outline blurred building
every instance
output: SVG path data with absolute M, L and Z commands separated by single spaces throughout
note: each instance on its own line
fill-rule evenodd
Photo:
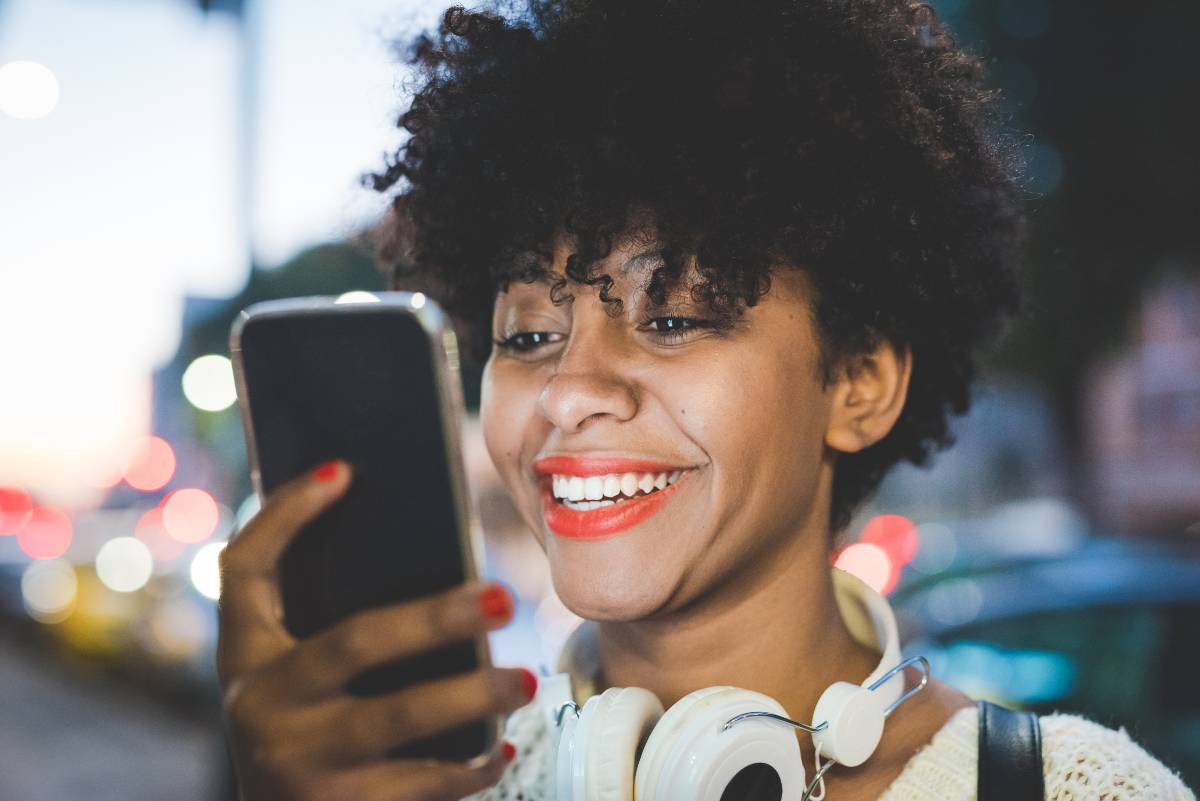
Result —
M 1100 363 L 1089 378 L 1084 400 L 1087 410 L 1087 443 L 1095 508 L 1107 524 L 1123 531 L 1200 536 L 1200 276 L 1171 272 L 1144 293 L 1134 335 L 1127 349 Z

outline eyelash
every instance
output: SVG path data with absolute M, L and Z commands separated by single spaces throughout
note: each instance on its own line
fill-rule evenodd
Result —
M 686 338 L 687 332 L 713 328 L 713 322 L 708 320 L 675 316 L 651 318 L 643 324 L 651 324 L 666 320 L 673 320 L 685 322 L 689 324 L 687 328 L 677 328 L 666 331 L 660 331 L 650 332 L 659 339 L 660 344 L 669 345 L 676 344 Z M 548 332 L 517 332 L 504 339 L 493 339 L 494 344 L 500 348 L 521 353 L 531 352 L 547 342 L 533 343 L 526 346 L 521 346 L 515 343 L 521 337 L 527 337 L 546 336 Z

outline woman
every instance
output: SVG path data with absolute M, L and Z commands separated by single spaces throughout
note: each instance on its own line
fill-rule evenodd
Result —
M 487 448 L 517 509 L 547 554 L 556 590 L 566 606 L 587 620 L 562 654 L 579 702 L 610 687 L 646 687 L 667 707 L 697 688 L 732 684 L 764 693 L 800 720 L 810 720 L 821 691 L 838 680 L 861 683 L 880 663 L 879 650 L 851 634 L 829 566 L 831 541 L 894 463 L 921 463 L 948 439 L 946 415 L 967 410 L 976 349 L 1018 305 L 1014 268 L 1022 233 L 1014 140 L 1001 134 L 979 60 L 956 48 L 928 5 L 888 0 L 816 0 L 732 5 L 711 0 L 534 1 L 488 14 L 449 10 L 438 33 L 414 43 L 422 82 L 400 124 L 413 135 L 373 186 L 397 191 L 381 254 L 399 282 L 419 280 L 458 319 L 468 348 L 485 360 L 481 414 Z M 295 528 L 334 501 L 353 479 L 348 465 L 336 463 L 279 491 L 224 552 L 220 671 L 243 798 L 552 799 L 552 735 L 532 699 L 538 682 L 529 670 L 492 668 L 366 701 L 341 694 L 345 680 L 366 667 L 505 624 L 513 607 L 502 586 L 471 585 L 437 598 L 365 613 L 301 644 L 279 627 L 270 570 Z M 834 799 L 970 798 L 975 790 L 974 701 L 934 678 L 896 713 L 868 762 L 827 772 L 824 790 Z M 1120 733 L 1070 715 L 1042 719 L 1047 798 L 1193 798 L 1177 777 Z M 485 715 L 510 712 L 507 741 L 481 766 L 385 761 L 388 747 Z M 807 735 L 799 739 L 805 766 L 817 757 Z M 911 689 L 920 677 L 910 668 L 900 679 Z

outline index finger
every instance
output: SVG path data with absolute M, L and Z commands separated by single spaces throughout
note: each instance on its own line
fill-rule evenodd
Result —
M 279 486 L 249 522 L 231 538 L 220 554 L 221 589 L 219 603 L 218 675 L 224 680 L 228 675 L 257 669 L 274 661 L 296 642 L 283 625 L 283 612 L 277 577 L 277 566 L 281 555 L 301 528 L 340 497 L 352 479 L 352 470 L 346 462 L 335 461 L 331 476 L 328 467 L 302 474 Z

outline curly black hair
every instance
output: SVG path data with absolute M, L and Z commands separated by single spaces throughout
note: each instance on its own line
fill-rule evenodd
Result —
M 819 377 L 828 385 L 859 356 L 885 342 L 910 346 L 914 363 L 906 405 L 890 433 L 868 449 L 839 455 L 832 494 L 831 532 L 841 531 L 893 464 L 905 459 L 921 466 L 935 450 L 952 444 L 947 415 L 967 411 L 979 347 L 1019 305 L 1017 266 L 1027 227 L 1021 202 L 1019 140 L 1005 130 L 997 90 L 987 88 L 981 58 L 959 46 L 929 4 L 890 0 L 781 0 L 733 4 L 718 0 L 497 0 L 483 9 L 449 8 L 438 31 L 422 33 L 407 45 L 418 85 L 398 125 L 411 135 L 365 183 L 382 193 L 398 188 L 378 242 L 378 256 L 396 288 L 417 278 L 465 330 L 466 355 L 483 362 L 492 346 L 490 323 L 496 293 L 513 281 L 547 277 L 556 236 L 567 234 L 573 250 L 550 296 L 558 303 L 567 280 L 601 287 L 601 298 L 620 314 L 621 300 L 608 295 L 613 278 L 594 269 L 621 237 L 651 216 L 664 258 L 644 290 L 659 305 L 690 263 L 702 277 L 691 296 L 727 319 L 769 292 L 772 269 L 802 268 L 810 279 L 822 354 Z

